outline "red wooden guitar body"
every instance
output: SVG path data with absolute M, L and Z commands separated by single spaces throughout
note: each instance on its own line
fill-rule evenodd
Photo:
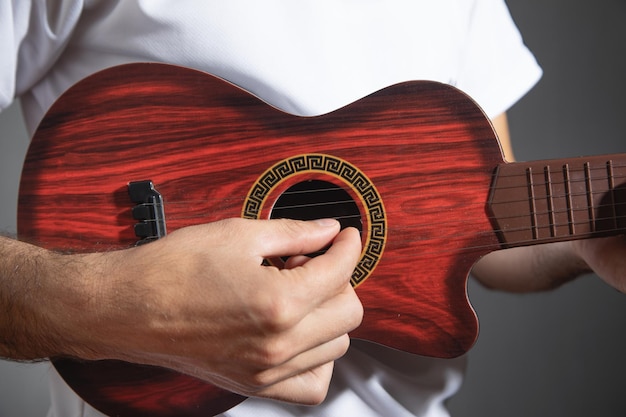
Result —
M 150 179 L 163 197 L 168 230 L 231 217 L 269 217 L 279 196 L 295 185 L 317 178 L 341 187 L 353 198 L 363 225 L 364 255 L 354 282 L 365 309 L 364 323 L 351 335 L 412 353 L 447 358 L 465 353 L 477 338 L 477 319 L 467 300 L 466 283 L 469 269 L 479 257 L 500 246 L 485 209 L 494 168 L 504 161 L 490 122 L 470 99 L 451 87 L 429 82 L 412 82 L 389 87 L 337 111 L 318 117 L 304 118 L 282 113 L 242 90 L 202 72 L 159 64 L 133 64 L 113 68 L 87 78 L 66 92 L 50 110 L 35 135 L 25 163 L 20 191 L 18 228 L 20 238 L 58 251 L 95 251 L 129 247 L 137 242 L 127 188 L 128 182 Z M 225 410 L 244 399 L 197 380 L 164 370 L 111 361 L 85 362 L 58 359 L 54 363 L 71 386 L 90 403 L 107 414 L 123 416 L 203 416 Z M 272 173 L 286 166 L 289 171 L 274 178 Z

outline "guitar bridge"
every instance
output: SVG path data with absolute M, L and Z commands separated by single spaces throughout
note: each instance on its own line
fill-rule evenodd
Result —
M 162 195 L 155 189 L 153 182 L 149 180 L 142 181 L 134 181 L 128 183 L 128 189 L 131 201 L 138 204 L 132 208 L 132 215 L 134 219 L 140 221 L 134 225 L 134 229 L 136 236 L 140 238 L 136 243 L 138 245 L 151 242 L 167 235 Z

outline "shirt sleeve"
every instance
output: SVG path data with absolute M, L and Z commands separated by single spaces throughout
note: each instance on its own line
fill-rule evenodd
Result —
M 504 0 L 477 0 L 474 4 L 465 46 L 462 51 L 456 86 L 470 95 L 490 117 L 494 117 L 506 111 L 535 85 L 542 75 L 542 71 L 534 57 L 524 43 L 521 35 L 512 18 Z
M 54 63 L 63 50 L 72 33 L 80 15 L 83 5 L 83 0 L 61 0 L 53 2 L 41 0 L 0 0 L 0 86 L 0 111 L 8 107 L 15 98 L 35 85 Z
M 28 7 L 26 7 L 26 1 L 20 2 L 4 0 L 0 0 L 0 50 L 1 54 L 0 65 L 0 110 L 4 110 L 12 101 L 15 95 L 15 91 L 17 60 L 17 51 L 19 47 L 20 39 L 24 38 L 24 32 L 28 24 Z

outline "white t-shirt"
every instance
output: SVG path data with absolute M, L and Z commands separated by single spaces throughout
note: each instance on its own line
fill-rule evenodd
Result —
M 43 0 L 0 0 L 0 109 L 6 108 L 17 95 L 21 98 L 29 130 L 33 131 L 48 107 L 69 86 L 99 69 L 128 62 L 155 61 L 172 63 L 204 70 L 233 82 L 283 110 L 300 115 L 321 114 L 350 103 L 385 86 L 408 80 L 425 79 L 453 84 L 471 95 L 491 117 L 505 111 L 534 85 L 542 73 L 530 52 L 526 49 L 503 0 L 299 0 L 227 0 L 160 0 L 61 0 L 49 3 Z M 298 407 L 252 398 L 224 414 L 228 416 L 423 416 L 448 416 L 444 403 L 460 386 L 466 358 L 448 360 L 425 358 L 399 352 L 364 342 L 354 342 L 347 355 L 337 362 L 327 401 L 317 407 Z M 100 415 L 77 398 L 54 372 L 50 373 L 53 405 L 49 417 L 90 417 Z

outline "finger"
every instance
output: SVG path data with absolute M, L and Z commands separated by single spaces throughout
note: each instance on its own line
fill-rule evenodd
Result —
M 306 297 L 308 297 L 313 305 L 317 305 L 328 298 L 328 294 L 335 294 L 343 290 L 344 286 L 349 282 L 353 272 L 360 258 L 362 249 L 359 231 L 353 228 L 346 228 L 339 233 L 325 253 L 301 264 L 298 268 L 291 269 L 283 272 L 298 276 L 299 284 Z M 324 298 L 315 298 L 317 293 Z M 320 292 L 320 287 L 327 290 Z
M 254 222 L 254 227 L 258 228 L 255 235 L 257 236 L 256 248 L 259 248 L 259 256 L 263 258 L 267 258 L 307 254 L 321 249 L 330 244 L 340 231 L 340 225 L 338 221 L 331 219 L 322 219 L 310 221 L 302 221 L 287 219 L 275 219 L 271 220 Z
M 588 266 L 594 272 L 603 280 L 621 292 L 626 293 L 626 258 L 624 255 L 626 252 L 626 239 L 623 235 L 614 237 L 600 238 L 575 241 L 572 243 Z
M 305 369 L 310 369 L 337 358 L 346 351 L 328 353 L 329 342 L 339 339 L 347 340 L 347 334 L 360 324 L 363 316 L 363 308 L 354 290 L 350 284 L 350 279 L 361 253 L 361 239 L 358 231 L 353 228 L 347 228 L 338 234 L 325 254 L 312 259 L 302 256 L 293 257 L 293 269 L 273 270 L 266 271 L 276 275 L 268 281 L 273 288 L 270 321 L 263 326 L 266 330 L 254 346 L 266 346 L 257 351 L 249 351 L 247 359 L 252 363 L 267 363 L 268 374 L 275 380 L 286 378 Z
M 331 363 L 345 354 L 349 346 L 349 338 L 346 334 L 342 336 L 326 342 L 291 359 L 279 365 L 269 367 L 265 369 L 260 369 L 253 373 L 247 381 L 245 377 L 239 378 L 247 382 L 248 386 L 241 387 L 249 392 L 261 392 L 272 386 L 326 364 Z
M 349 345 L 349 338 L 348 333 L 357 327 L 361 322 L 363 315 L 363 308 L 352 287 L 348 285 L 341 294 L 326 303 L 307 316 L 294 327 L 270 339 L 260 339 L 254 346 L 265 346 L 259 350 L 249 350 L 246 359 L 251 364 L 263 364 L 258 368 L 257 379 L 257 385 L 268 386 L 328 362 L 333 361 L 345 354 Z
M 319 396 L 320 390 L 327 390 L 331 375 L 331 373 L 319 375 L 319 369 L 329 366 L 332 371 L 332 362 L 344 355 L 349 346 L 349 339 L 347 334 L 333 340 L 329 341 L 282 364 L 262 369 L 252 370 L 245 368 L 233 373 L 233 364 L 220 364 L 226 368 L 223 372 L 207 372 L 206 367 L 200 362 L 191 365 L 186 358 L 173 362 L 171 367 L 181 372 L 209 382 L 229 391 L 249 396 L 265 397 L 285 401 L 310 404 L 316 401 L 310 399 Z
M 328 362 L 319 366 L 297 374 L 289 378 L 261 390 L 252 396 L 256 396 L 285 402 L 311 406 L 320 404 L 326 398 L 331 380 L 334 367 L 334 362 Z
M 338 235 L 326 253 L 306 261 L 300 257 L 293 261 L 301 264 L 291 269 L 273 270 L 265 271 L 276 275 L 272 278 L 265 281 L 272 286 L 269 318 L 279 318 L 268 323 L 268 329 L 278 334 L 285 333 L 296 327 L 301 321 L 325 304 L 328 306 L 330 301 L 336 298 L 345 298 L 344 305 L 337 305 L 336 314 L 344 315 L 344 309 L 354 312 L 360 312 L 361 306 L 359 301 L 350 284 L 350 279 L 360 257 L 361 249 L 361 243 L 358 231 L 352 228 L 347 228 Z M 335 330 L 330 332 L 316 331 L 325 327 L 333 328 L 332 322 L 341 323 L 347 322 L 329 317 L 316 323 L 315 330 L 309 329 L 312 333 L 303 336 L 304 342 L 313 340 L 315 344 L 336 337 L 340 334 Z M 351 326 L 343 324 L 343 328 Z
M 289 257 L 285 263 L 284 268 L 288 269 L 292 269 L 303 265 L 312 259 L 311 257 L 303 255 L 296 255 Z
M 289 320 L 290 325 L 280 327 L 273 337 L 259 340 L 256 346 L 266 346 L 257 352 L 248 352 L 248 359 L 253 363 L 266 363 L 267 370 L 263 370 L 265 384 L 290 377 L 302 371 L 336 359 L 347 350 L 348 333 L 360 325 L 363 315 L 363 307 L 349 281 L 352 272 L 360 254 L 360 238 L 357 230 L 344 230 L 337 238 L 327 253 L 316 258 L 296 257 L 294 262 L 303 264 L 293 270 L 282 270 L 283 275 L 293 271 L 298 275 L 297 279 L 316 281 L 312 289 L 296 291 L 293 287 L 287 295 L 290 302 L 297 307 L 307 304 L 311 307 L 300 311 L 298 320 Z M 319 275 L 328 275 L 330 280 L 334 279 L 343 283 L 337 292 L 314 302 L 310 301 L 325 292 L 318 283 L 326 278 Z M 346 344 L 338 350 L 337 340 L 343 340 Z M 310 263 L 314 263 L 313 268 L 308 269 L 309 276 L 305 274 Z M 281 290 L 290 286 L 279 286 Z M 335 265 L 342 262 L 341 268 Z M 336 350 L 328 350 L 334 346 Z M 327 260 L 320 261 L 321 257 Z
M 273 344 L 273 352 L 277 354 L 284 352 L 283 356 L 276 356 L 276 366 L 280 361 L 284 362 L 275 368 L 277 369 L 286 366 L 291 367 L 290 372 L 300 369 L 305 369 L 317 364 L 338 358 L 340 356 L 323 356 L 328 351 L 318 350 L 321 346 L 325 346 L 328 342 L 345 337 L 362 323 L 363 315 L 363 307 L 353 288 L 348 284 L 341 293 L 325 302 L 305 317 L 298 323 L 287 331 L 283 332 Z M 334 354 L 342 355 L 346 352 L 334 352 Z M 282 372 L 286 372 L 288 368 L 283 368 Z
M 272 296 L 259 303 L 268 314 L 270 321 L 266 323 L 269 329 L 280 332 L 293 326 L 308 314 L 330 299 L 341 293 L 349 285 L 350 279 L 361 254 L 361 242 L 359 232 L 353 228 L 347 228 L 338 234 L 327 251 L 322 255 L 306 261 L 301 257 L 296 257 L 293 262 L 298 266 L 288 269 L 279 270 L 264 268 L 265 281 L 265 289 Z M 259 317 L 267 317 L 264 313 Z

